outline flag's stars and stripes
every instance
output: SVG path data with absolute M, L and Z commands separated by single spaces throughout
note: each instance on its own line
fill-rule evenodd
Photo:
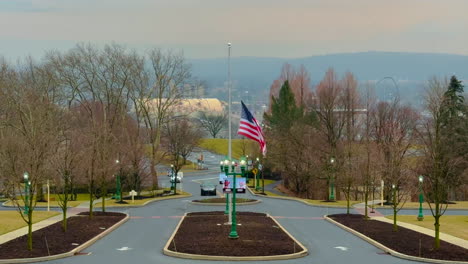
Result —
M 241 100 L 242 108 L 239 128 L 238 130 L 238 134 L 259 142 L 261 150 L 264 156 L 266 153 L 266 145 L 261 127 L 257 121 L 250 112 L 242 101 Z

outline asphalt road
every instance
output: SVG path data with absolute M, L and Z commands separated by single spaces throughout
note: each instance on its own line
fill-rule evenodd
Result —
M 224 206 L 202 206 L 189 204 L 187 199 L 191 200 L 201 198 L 199 184 L 200 180 L 216 181 L 218 174 L 216 170 L 201 172 L 191 174 L 185 173 L 182 186 L 184 190 L 192 193 L 194 197 L 162 201 L 153 203 L 143 208 L 137 208 L 124 210 L 132 217 L 129 221 L 84 251 L 87 255 L 82 255 L 48 262 L 52 263 L 111 263 L 115 264 L 144 263 L 162 263 L 166 264 L 185 263 L 238 263 L 240 262 L 187 260 L 166 256 L 162 253 L 162 249 L 172 233 L 182 215 L 187 212 L 200 211 L 224 210 Z M 256 205 L 242 206 L 237 207 L 239 211 L 249 211 L 264 212 L 276 217 L 279 222 L 296 238 L 304 244 L 309 250 L 309 255 L 303 258 L 284 261 L 271 261 L 271 263 L 318 263 L 322 264 L 333 263 L 376 263 L 383 264 L 416 263 L 386 255 L 380 250 L 355 236 L 321 219 L 322 215 L 345 212 L 345 209 L 337 209 L 308 206 L 299 202 L 266 198 L 261 198 L 262 202 Z M 254 197 L 250 194 L 240 194 L 241 197 Z M 346 247 L 345 251 L 335 247 Z M 162 178 L 161 182 L 170 180 Z M 241 262 L 245 263 L 257 263 L 255 262 Z

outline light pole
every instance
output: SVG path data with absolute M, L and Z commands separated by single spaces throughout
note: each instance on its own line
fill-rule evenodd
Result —
M 121 166 L 119 169 L 119 172 L 116 178 L 116 189 L 115 200 L 119 202 L 121 202 L 122 195 L 121 194 L 121 178 L 120 180 L 121 174 L 120 176 L 122 169 L 121 171 Z M 118 159 L 115 161 L 118 166 L 120 162 L 120 161 Z
M 230 215 L 230 213 L 229 206 L 230 208 L 229 197 L 229 193 L 226 193 L 226 202 L 225 215 Z M 224 161 L 219 162 L 221 163 L 221 171 L 224 172 L 225 172 L 224 168 L 229 166 L 229 162 L 227 159 L 223 162 Z M 232 222 L 231 221 L 230 216 L 229 217 L 228 223 Z M 227 179 L 226 177 L 225 182 Z
M 231 173 L 227 172 L 229 171 L 229 167 L 225 165 L 225 171 L 226 175 L 230 175 L 233 176 L 232 200 L 232 213 L 231 230 L 229 236 L 229 238 L 233 239 L 237 239 L 239 237 L 237 231 L 236 210 L 236 174 L 239 174 L 234 171 L 234 169 Z M 245 158 L 242 158 L 240 162 L 241 174 L 242 178 L 244 176 L 246 164 Z M 233 169 L 235 167 L 233 166 L 234 162 L 231 163 Z
M 176 193 L 176 180 L 177 180 L 175 175 L 174 174 L 174 166 L 173 164 L 169 165 L 171 166 L 171 175 L 170 179 L 171 183 L 171 189 L 175 190 L 174 191 L 174 196 Z
M 334 165 L 335 159 L 333 156 L 330 160 L 330 190 L 329 201 L 335 201 L 334 184 Z
M 30 186 L 29 176 L 28 172 L 24 172 L 23 176 L 24 178 L 25 189 L 24 214 L 27 215 L 28 215 L 29 211 L 29 184 Z
M 231 103 L 232 105 L 231 98 L 231 71 L 230 66 L 231 46 L 231 42 L 227 43 L 228 47 L 228 113 L 228 134 L 229 132 L 228 139 L 228 159 L 231 160 L 232 156 L 232 148 L 231 144 L 232 138 L 231 140 L 232 135 L 231 130 L 232 130 L 231 126 Z
M 421 174 L 419 177 L 419 209 L 419 213 L 417 219 L 419 221 L 423 221 L 424 219 L 423 211 L 422 208 L 422 204 L 424 200 L 422 189 L 423 180 L 424 180 L 423 176 Z
M 395 207 L 396 201 L 396 185 L 394 184 L 392 184 L 392 197 L 393 195 L 392 200 L 392 206 Z
M 255 181 L 256 183 L 255 189 L 257 192 L 260 188 L 259 183 L 259 176 L 261 168 L 260 160 L 258 157 L 256 158 L 258 171 L 257 172 L 255 175 L 256 179 Z

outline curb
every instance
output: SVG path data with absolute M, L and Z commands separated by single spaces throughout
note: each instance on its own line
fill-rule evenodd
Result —
M 468 262 L 464 261 L 458 261 L 442 260 L 425 258 L 412 256 L 400 253 L 389 248 L 357 231 L 337 222 L 325 215 L 324 219 L 333 224 L 355 235 L 369 243 L 374 246 L 393 256 L 407 260 L 431 263 L 455 264 L 468 264 Z
M 224 206 L 227 204 L 225 203 L 208 203 L 198 202 L 190 201 L 190 203 L 196 205 L 213 206 Z M 261 200 L 254 200 L 256 201 L 240 203 L 236 202 L 236 206 L 252 205 L 256 204 L 261 203 Z
M 72 250 L 68 252 L 55 255 L 40 257 L 32 258 L 10 259 L 1 259 L 0 262 L 1 264 L 6 263 L 25 263 L 38 262 L 54 260 L 72 256 L 84 249 L 90 246 L 100 239 L 116 229 L 129 220 L 129 215 L 126 213 L 126 217 L 121 220 L 103 232 Z
M 249 188 L 247 188 L 252 195 L 257 196 L 271 198 L 276 199 L 287 200 L 291 200 L 303 203 L 309 206 L 315 207 L 330 208 L 336 208 L 345 209 L 348 207 L 340 206 L 333 206 L 319 205 L 311 204 L 299 198 L 291 197 L 283 196 L 285 197 L 279 196 L 270 196 L 258 194 L 256 194 Z M 354 208 L 352 205 L 351 208 Z
M 267 214 L 267 217 L 271 218 L 283 232 L 284 232 L 297 244 L 303 248 L 303 250 L 299 252 L 295 253 L 282 255 L 262 256 L 248 256 L 244 257 L 236 256 L 223 256 L 203 255 L 175 252 L 176 251 L 167 250 L 169 246 L 176 234 L 181 224 L 185 218 L 187 213 L 181 218 L 176 228 L 163 249 L 163 253 L 168 256 L 169 256 L 187 259 L 204 260 L 244 261 L 255 261 L 278 260 L 282 260 L 293 259 L 303 257 L 308 255 L 308 250 L 303 244 L 298 241 L 277 222 L 274 218 Z
M 192 194 L 187 194 L 189 195 L 180 195 L 175 197 L 171 195 L 166 197 L 156 198 L 148 201 L 143 204 L 139 205 L 131 205 L 131 202 L 129 205 L 121 206 L 106 206 L 106 208 L 116 209 L 127 208 L 136 208 L 143 207 L 149 204 L 154 202 L 167 200 L 174 199 L 185 198 L 193 196 Z

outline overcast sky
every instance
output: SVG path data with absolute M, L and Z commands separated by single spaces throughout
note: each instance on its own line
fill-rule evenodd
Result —
M 28 55 L 41 56 L 44 50 L 53 49 L 64 50 L 74 46 L 77 42 L 90 42 L 100 44 L 114 42 L 142 50 L 153 47 L 183 49 L 187 58 L 203 58 L 226 57 L 227 41 L 233 42 L 232 56 L 301 57 L 334 53 L 369 51 L 394 51 L 451 53 L 468 55 L 468 0 L 269 0 L 43 0 L 0 0 L 0 54 L 11 58 Z

